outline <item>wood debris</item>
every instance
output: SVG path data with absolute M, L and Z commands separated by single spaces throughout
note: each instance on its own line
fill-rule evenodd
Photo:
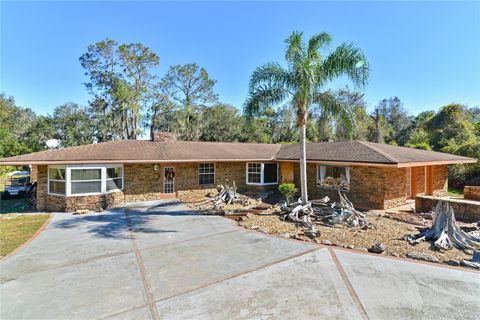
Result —
M 362 228 L 368 228 L 369 225 L 367 221 L 366 214 L 355 209 L 353 205 L 344 194 L 339 191 L 340 202 L 329 203 L 330 199 L 326 197 L 318 200 L 314 200 L 304 205 L 301 203 L 300 199 L 298 203 L 283 206 L 282 210 L 285 214 L 284 219 L 286 219 L 298 223 L 312 231 L 315 230 L 315 225 L 312 220 L 319 220 L 329 225 L 343 224 L 352 227 L 359 226 Z
M 237 188 L 234 180 L 231 187 L 226 181 L 223 185 L 221 185 L 217 188 L 218 192 L 217 194 L 213 196 L 209 199 L 205 200 L 203 204 L 209 203 L 213 202 L 213 209 L 216 210 L 222 209 L 225 205 L 234 204 L 239 204 L 245 207 L 251 205 L 252 200 L 248 197 L 241 194 L 237 192 Z
M 445 201 L 439 201 L 436 207 L 431 228 L 425 230 L 417 235 L 406 235 L 404 239 L 408 241 L 411 244 L 416 244 L 426 240 L 434 241 L 433 245 L 435 248 L 443 250 L 449 250 L 454 247 L 461 250 L 474 250 L 480 248 L 480 237 L 473 235 L 462 230 L 458 227 L 456 223 L 454 211 L 449 202 Z

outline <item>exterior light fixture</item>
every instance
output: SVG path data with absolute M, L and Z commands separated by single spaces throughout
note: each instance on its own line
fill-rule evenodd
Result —
M 159 168 L 158 164 L 155 164 L 154 167 L 154 171 L 158 171 Z

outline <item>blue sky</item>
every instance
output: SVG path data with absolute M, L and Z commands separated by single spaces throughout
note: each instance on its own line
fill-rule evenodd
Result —
M 82 83 L 86 80 L 78 59 L 90 44 L 110 37 L 121 43 L 140 42 L 149 47 L 159 55 L 161 63 L 156 73 L 161 77 L 171 65 L 195 62 L 206 68 L 212 78 L 217 80 L 216 88 L 221 101 L 241 107 L 246 96 L 249 77 L 254 68 L 268 61 L 283 61 L 284 39 L 294 30 L 301 30 L 308 36 L 323 31 L 331 33 L 334 40 L 332 47 L 344 41 L 354 41 L 367 55 L 372 68 L 370 82 L 363 91 L 371 109 L 382 98 L 398 96 L 413 114 L 426 110 L 436 109 L 450 102 L 464 103 L 473 106 L 480 105 L 480 2 L 261 2 L 97 2 L 9 2 L 1 1 L 0 91 L 14 96 L 18 104 L 30 108 L 42 114 L 51 113 L 55 107 L 69 101 L 86 104 L 89 97 Z M 349 82 L 341 80 L 329 85 L 333 88 L 342 87 Z

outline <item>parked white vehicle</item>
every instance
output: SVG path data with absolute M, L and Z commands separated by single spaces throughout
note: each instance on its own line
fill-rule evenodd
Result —
M 11 197 L 25 196 L 32 186 L 31 182 L 30 171 L 12 171 L 14 172 L 7 173 L 7 177 L 5 183 L 5 187 L 4 191 L 2 195 L 2 199 L 7 199 Z

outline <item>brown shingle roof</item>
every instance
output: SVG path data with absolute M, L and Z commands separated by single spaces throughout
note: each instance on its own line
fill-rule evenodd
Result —
M 475 159 L 444 153 L 416 149 L 376 143 L 360 141 L 348 141 L 344 142 L 329 142 L 311 143 L 307 144 L 307 159 L 311 161 L 325 161 L 338 162 L 384 164 L 403 164 L 419 162 L 449 162 L 453 163 L 470 162 L 475 162 Z M 281 149 L 276 156 L 276 160 L 295 160 L 299 159 L 300 151 L 298 143 L 297 144 L 283 145 Z
M 165 143 L 140 140 L 123 140 L 117 141 L 72 147 L 61 149 L 54 149 L 12 157 L 10 158 L 0 159 L 0 165 L 2 162 L 13 163 L 31 163 L 36 164 L 55 162 L 94 162 L 98 163 L 103 162 L 143 162 L 213 160 L 261 160 L 263 161 L 272 160 L 280 148 L 280 145 L 270 144 L 242 143 L 200 142 L 195 142 L 181 141 Z
M 180 141 L 167 143 L 137 140 L 123 140 L 82 146 L 50 150 L 1 159 L 0 164 L 36 164 L 59 163 L 110 163 L 157 162 L 220 161 L 257 161 L 280 160 L 298 160 L 300 152 L 299 144 L 287 144 L 283 145 L 275 144 L 204 142 L 194 142 Z M 475 162 L 476 159 L 468 158 L 449 154 L 360 141 L 351 141 L 347 142 L 331 142 L 311 143 L 307 144 L 307 159 L 311 161 L 397 165 L 428 162 L 449 163 Z

